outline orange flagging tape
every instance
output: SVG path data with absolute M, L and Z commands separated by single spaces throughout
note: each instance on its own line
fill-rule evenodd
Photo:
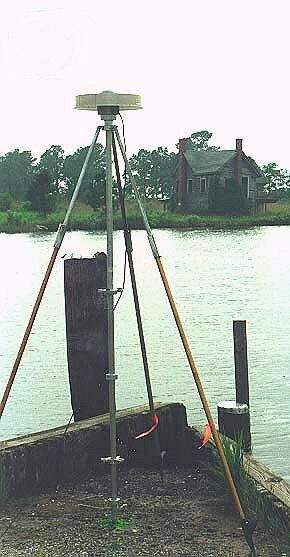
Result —
M 205 434 L 202 443 L 199 448 L 200 449 L 211 439 L 212 435 L 211 428 L 210 424 L 206 424 L 205 429 Z
M 151 428 L 135 437 L 136 440 L 142 438 L 151 434 L 158 426 L 159 421 L 157 416 L 156 414 L 153 418 L 153 425 Z

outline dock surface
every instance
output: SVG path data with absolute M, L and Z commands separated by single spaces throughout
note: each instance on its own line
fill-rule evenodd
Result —
M 119 469 L 119 528 L 112 529 L 109 524 L 110 512 L 110 474 L 104 474 L 77 484 L 55 489 L 32 498 L 12 499 L 0 505 L 0 555 L 7 557 L 25 556 L 54 557 L 144 557 L 151 556 L 216 557 L 245 557 L 250 554 L 240 526 L 239 519 L 229 497 L 224 490 L 199 463 L 184 467 L 165 468 L 163 485 L 158 470 L 137 467 L 129 468 L 123 465 Z M 254 538 L 258 556 L 271 557 L 290 555 L 290 547 L 283 546 L 278 539 L 258 525 Z

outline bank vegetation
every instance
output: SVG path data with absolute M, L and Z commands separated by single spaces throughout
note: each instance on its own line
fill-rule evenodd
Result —
M 165 229 L 165 228 L 186 230 L 199 229 L 239 229 L 270 225 L 290 225 L 290 204 L 288 200 L 271 205 L 271 209 L 264 214 L 239 216 L 231 216 L 183 214 L 169 210 L 165 210 L 154 203 L 147 202 L 145 206 L 149 222 L 153 229 Z M 67 204 L 62 202 L 57 209 L 50 213 L 45 214 L 30 210 L 25 203 L 17 202 L 10 209 L 0 212 L 0 233 L 55 232 L 60 224 L 64 220 Z M 72 213 L 69 228 L 71 230 L 82 230 L 93 231 L 106 229 L 106 213 L 105 208 L 93 209 L 87 205 L 79 202 Z M 137 206 L 134 202 L 129 202 L 127 206 L 128 219 L 131 229 L 144 229 L 143 221 Z M 117 207 L 114 212 L 114 226 L 116 230 L 122 229 L 122 220 L 120 211 Z

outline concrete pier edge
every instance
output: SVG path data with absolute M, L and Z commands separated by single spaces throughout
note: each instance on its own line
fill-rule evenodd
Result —
M 65 434 L 66 426 L 59 427 L 1 442 L 0 447 L 0 498 L 31 496 L 70 483 L 76 483 L 85 478 L 94 477 L 108 472 L 108 465 L 102 462 L 100 458 L 109 456 L 109 414 L 71 424 Z M 214 473 L 216 460 L 216 450 L 213 442 L 209 442 L 203 449 L 199 450 L 204 431 L 199 427 L 189 427 L 187 423 L 186 409 L 182 403 L 156 403 L 156 412 L 159 418 L 159 427 L 161 450 L 166 450 L 165 466 L 179 466 L 188 465 L 197 460 L 210 463 Z M 117 411 L 118 454 L 125 459 L 125 465 L 134 466 L 149 466 L 156 465 L 156 446 L 152 435 L 136 441 L 135 436 L 147 429 L 152 425 L 147 405 Z M 290 484 L 283 479 L 277 476 L 251 456 L 245 455 L 245 469 L 250 478 L 254 480 L 258 497 L 263 498 L 267 507 L 280 517 L 285 525 L 290 526 Z

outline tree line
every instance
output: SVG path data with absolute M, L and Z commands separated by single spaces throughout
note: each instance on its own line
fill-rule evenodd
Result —
M 58 145 L 53 145 L 42 154 L 37 162 L 30 151 L 21 151 L 17 149 L 0 157 L 0 190 L 2 197 L 2 206 L 5 196 L 8 204 L 8 198 L 20 201 L 29 201 L 33 210 L 47 212 L 52 211 L 59 199 L 71 196 L 76 184 L 89 147 L 80 147 L 74 153 L 65 156 L 63 148 Z M 176 157 L 176 153 L 170 153 L 166 147 L 159 147 L 151 151 L 143 149 L 131 157 L 130 162 L 140 193 L 144 199 L 152 199 L 169 197 L 172 193 L 172 177 Z M 105 206 L 105 151 L 102 145 L 97 143 L 95 146 L 86 171 L 78 199 L 88 204 L 93 208 Z M 131 198 L 132 192 L 129 183 L 126 183 L 127 197 Z M 116 187 L 113 192 L 116 196 Z
M 89 147 L 80 147 L 73 154 L 65 155 L 63 148 L 59 145 L 53 145 L 40 156 L 38 162 L 30 151 L 22 151 L 16 149 L 0 157 L 0 209 L 5 210 L 12 200 L 27 201 L 32 210 L 47 213 L 53 210 L 61 198 L 71 197 Z M 170 152 L 167 147 L 161 146 L 152 150 L 141 149 L 130 158 L 130 163 L 140 194 L 144 200 L 155 199 L 167 199 L 173 196 L 177 165 L 177 152 Z M 105 206 L 105 151 L 103 146 L 97 143 L 89 163 L 79 195 L 79 199 L 94 208 Z M 262 167 L 268 182 L 265 190 L 269 195 L 290 196 L 290 175 L 288 170 L 279 169 L 277 164 L 273 162 Z M 209 145 L 213 134 L 205 130 L 191 133 L 192 149 L 197 151 L 206 150 L 218 150 L 219 146 Z M 133 196 L 130 185 L 126 180 L 126 194 L 128 198 Z

